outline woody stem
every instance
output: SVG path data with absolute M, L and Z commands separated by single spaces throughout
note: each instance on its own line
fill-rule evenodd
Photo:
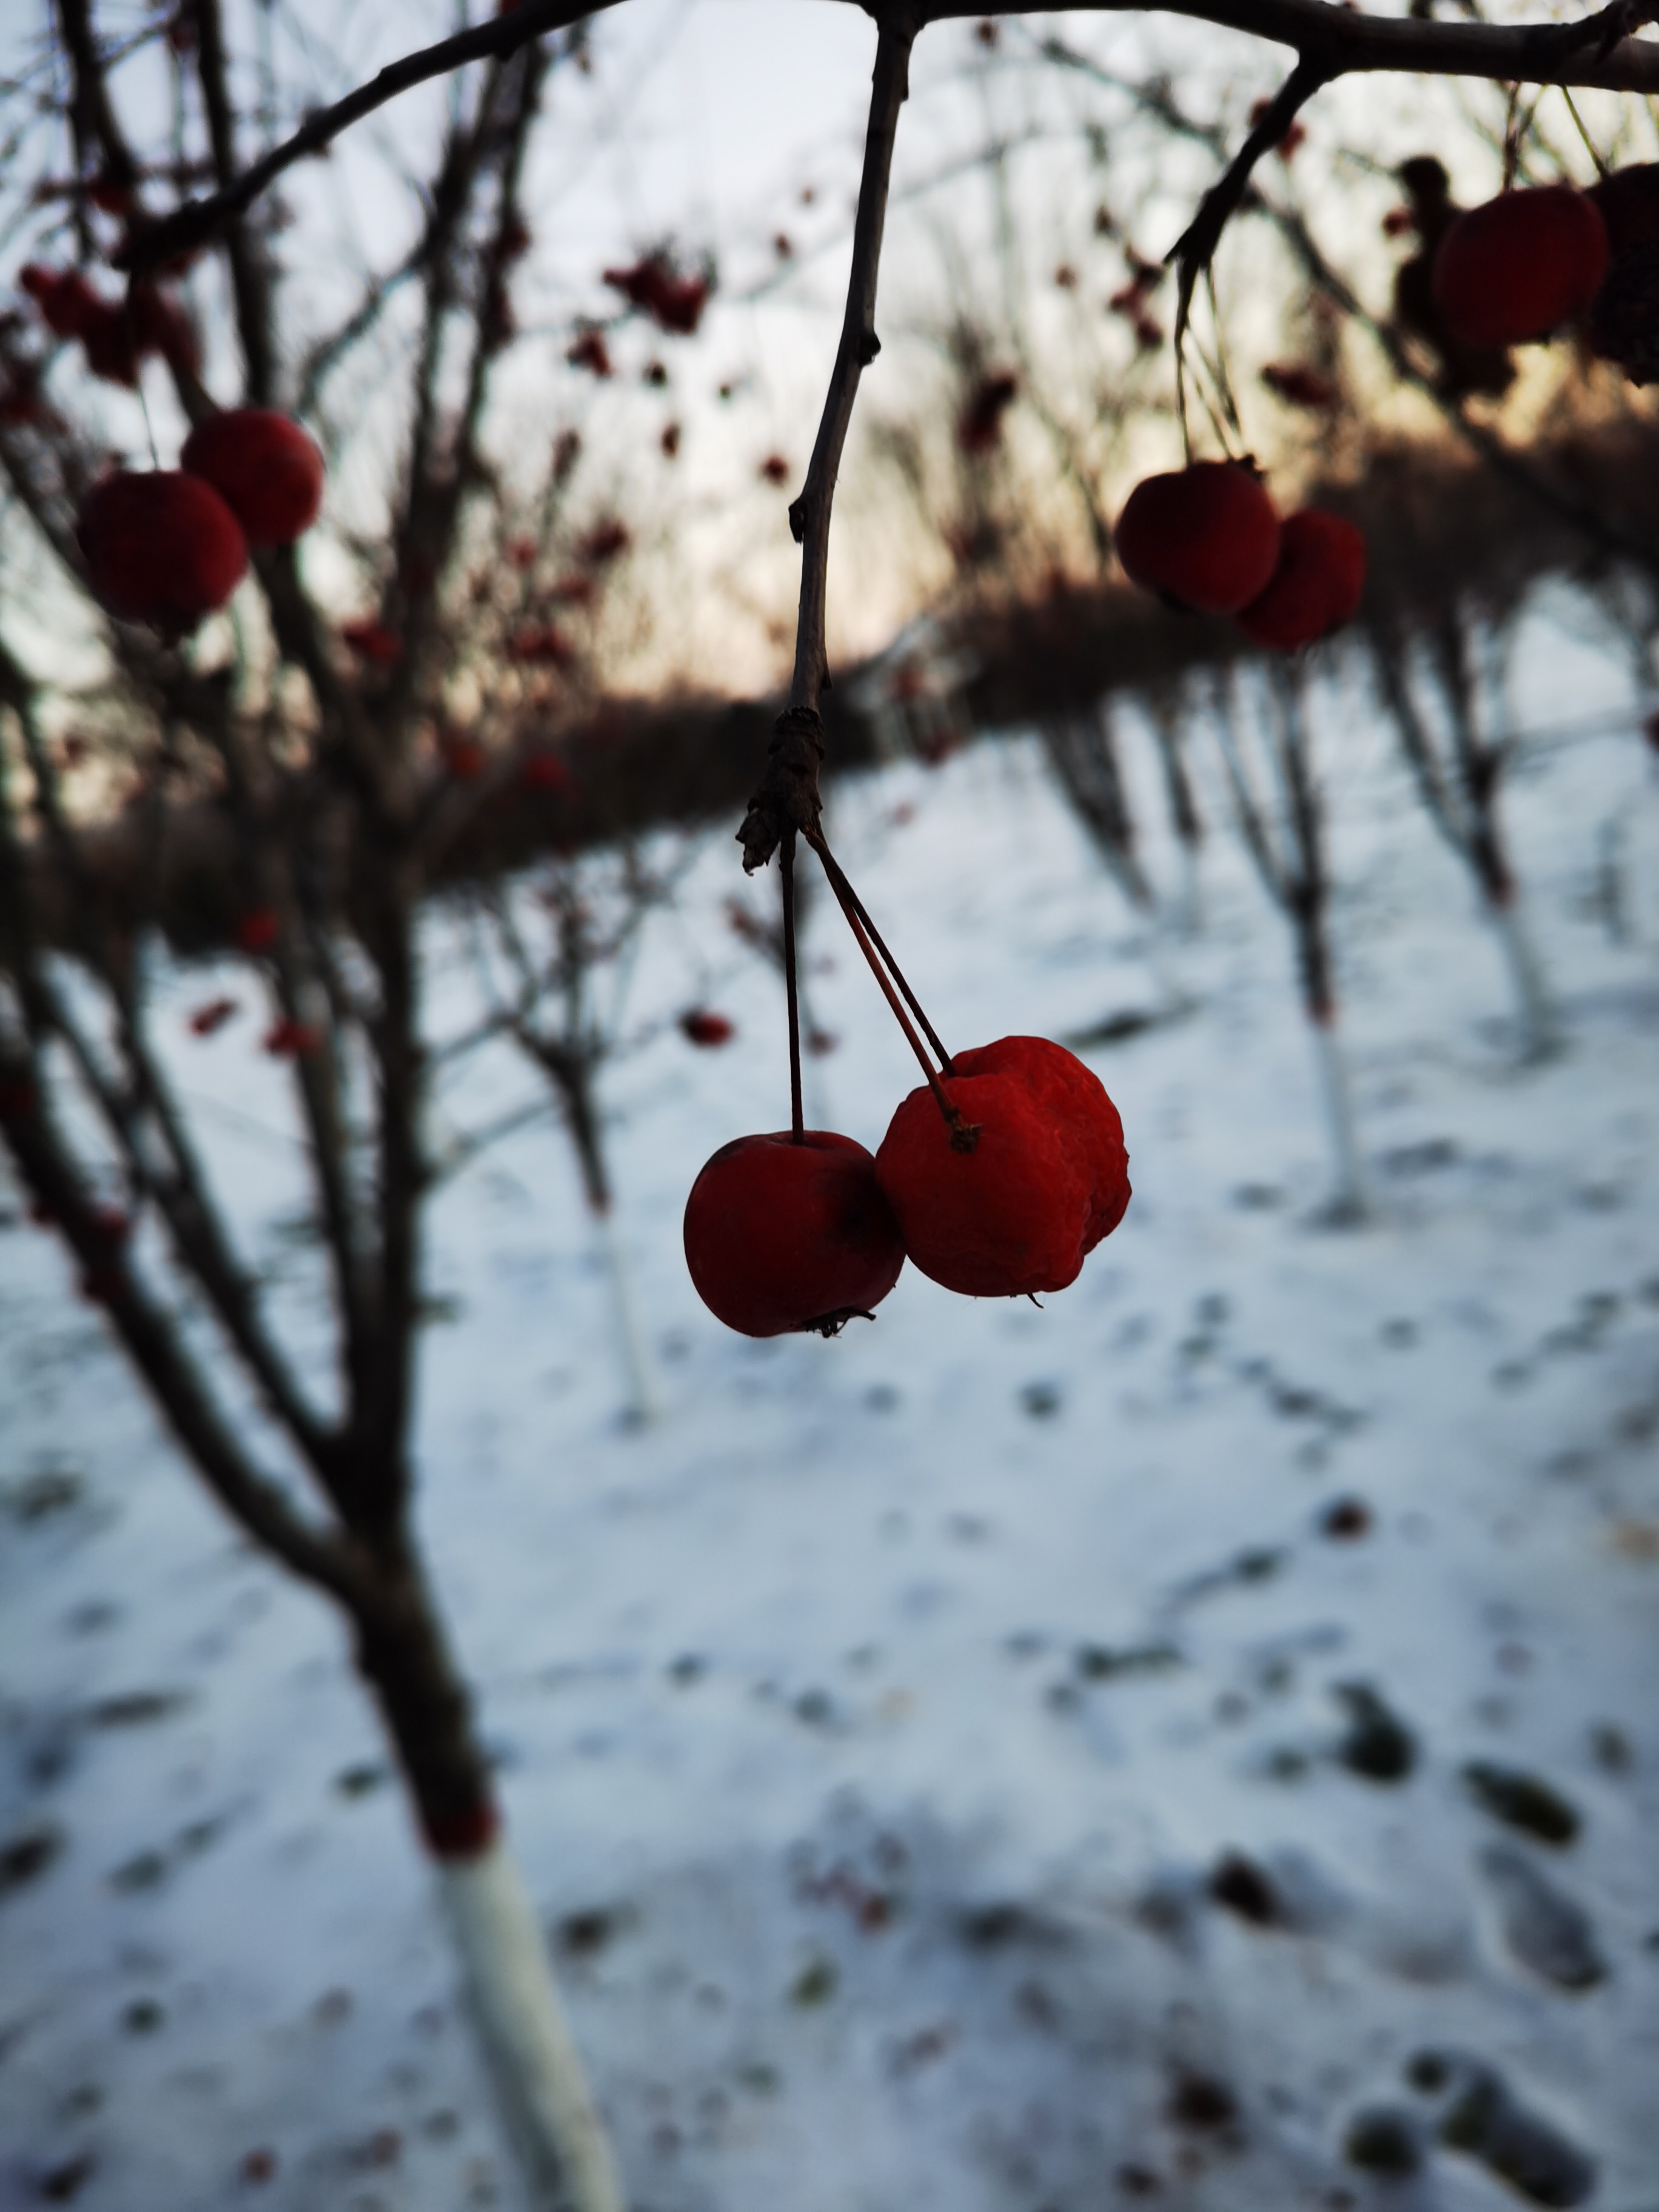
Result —
M 921 1068 L 943 1115 L 952 1132 L 953 1146 L 971 1151 L 977 1131 L 969 1125 L 950 1098 L 905 1011 L 883 961 L 893 965 L 884 949 L 879 959 L 872 939 L 876 934 L 862 914 L 861 904 L 819 836 L 809 831 L 806 836 L 825 867 L 826 876 L 850 928 Z M 951 1072 L 950 1061 L 918 1009 L 947 1073 Z M 915 1004 L 907 985 L 904 995 Z
M 808 833 L 808 840 L 818 855 L 830 884 L 850 920 L 855 916 L 882 959 L 937 1056 L 942 1071 L 946 1076 L 955 1074 L 952 1060 L 854 887 L 830 852 L 820 831 Z
M 805 1141 L 800 1051 L 794 882 L 795 833 L 792 829 L 783 839 L 780 848 L 782 903 L 783 954 L 787 998 L 791 1097 L 791 1139 L 798 1145 Z

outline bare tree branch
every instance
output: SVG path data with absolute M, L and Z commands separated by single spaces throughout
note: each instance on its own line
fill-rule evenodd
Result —
M 225 222 L 244 212 L 279 175 L 298 161 L 321 152 L 347 128 L 409 89 L 478 60 L 508 58 L 527 44 L 549 32 L 567 27 L 612 4 L 616 0 L 523 0 L 523 4 L 447 40 L 405 57 L 380 70 L 374 78 L 327 107 L 315 111 L 295 132 L 233 181 L 207 198 L 185 204 L 129 243 L 117 264 L 136 273 L 209 242 Z M 84 5 L 84 0 L 65 0 L 65 4 Z
M 271 322 L 270 273 L 261 244 L 236 215 L 226 220 L 223 231 L 239 331 L 246 365 L 247 398 L 255 406 L 270 407 L 275 397 L 275 362 Z M 235 180 L 234 120 L 228 94 L 222 19 L 218 0 L 194 0 L 192 19 L 196 31 L 198 67 L 216 173 L 222 189 Z

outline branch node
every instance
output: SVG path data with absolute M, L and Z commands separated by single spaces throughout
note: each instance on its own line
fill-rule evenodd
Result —
M 768 750 L 768 763 L 762 785 L 752 797 L 737 837 L 744 848 L 743 866 L 747 874 L 767 864 L 776 847 L 789 831 L 799 831 L 811 840 L 817 836 L 821 811 L 818 775 L 825 750 L 823 724 L 815 708 L 790 707 L 778 715 Z
M 860 367 L 867 367 L 881 352 L 881 343 L 873 328 L 866 328 L 860 335 L 859 354 Z

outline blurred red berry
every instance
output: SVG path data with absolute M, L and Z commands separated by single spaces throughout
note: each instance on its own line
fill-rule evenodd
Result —
M 236 1016 L 240 1011 L 239 1002 L 230 997 L 221 997 L 208 1001 L 193 1010 L 187 1019 L 191 1034 L 199 1038 L 210 1037 Z
M 597 330 L 589 330 L 581 333 L 567 351 L 564 358 L 571 366 L 588 371 L 599 379 L 607 379 L 614 374 L 613 366 L 604 333 Z
M 343 643 L 361 659 L 374 665 L 390 666 L 403 656 L 403 641 L 376 617 L 364 617 L 342 624 L 339 635 Z
M 1278 558 L 1279 525 L 1271 501 L 1257 477 L 1243 465 L 1227 462 L 1200 462 L 1177 471 L 1152 476 L 1135 486 L 1119 519 L 1115 536 L 1118 556 L 1130 580 L 1182 606 L 1209 613 L 1235 613 L 1267 587 Z
M 1237 623 L 1255 642 L 1285 651 L 1293 651 L 1320 640 L 1351 620 L 1358 609 L 1364 583 L 1366 553 L 1363 533 L 1346 519 L 1314 507 L 1285 517 L 1280 526 L 1278 558 L 1273 575 L 1263 591 L 1237 614 Z
M 1433 299 L 1449 335 L 1463 345 L 1500 348 L 1546 339 L 1588 309 L 1601 282 L 1609 255 L 1607 229 L 1595 200 L 1568 185 L 1514 190 L 1457 216 L 1441 240 L 1434 258 L 1431 278 Z
M 251 546 L 268 547 L 290 544 L 314 522 L 321 504 L 325 472 L 322 452 L 304 428 L 291 418 L 275 410 L 251 408 L 218 412 L 195 426 L 180 454 L 182 468 L 212 485 L 236 516 Z
M 706 1008 L 692 1008 L 678 1017 L 678 1025 L 688 1041 L 695 1046 L 704 1048 L 718 1048 L 731 1041 L 736 1034 L 734 1024 L 726 1017 Z
M 246 540 L 234 514 L 210 485 L 181 471 L 116 471 L 102 479 L 88 496 L 79 518 L 78 532 L 93 592 L 107 611 L 120 618 L 149 623 L 167 635 L 182 636 L 229 599 L 248 567 Z
M 276 1058 L 296 1058 L 316 1051 L 322 1041 L 322 1033 L 317 1026 L 284 1016 L 273 1023 L 262 1039 L 262 1048 L 268 1055 Z

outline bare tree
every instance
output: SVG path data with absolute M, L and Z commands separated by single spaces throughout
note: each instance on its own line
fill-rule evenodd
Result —
M 1306 710 L 1306 672 L 1297 661 L 1273 660 L 1256 672 L 1264 708 L 1261 747 L 1267 762 L 1267 793 L 1250 771 L 1238 704 L 1239 678 L 1231 672 L 1216 678 L 1212 718 L 1240 832 L 1264 887 L 1287 920 L 1295 948 L 1303 1007 L 1311 1031 L 1335 1172 L 1328 1215 L 1335 1224 L 1356 1224 L 1368 1212 L 1366 1186 L 1338 1027 L 1339 1004 L 1329 930 L 1330 886 L 1324 799 L 1314 764 Z
M 1447 726 L 1447 738 L 1438 743 L 1413 686 L 1407 633 L 1382 615 L 1368 629 L 1373 672 L 1382 702 L 1392 721 L 1425 809 L 1438 832 L 1473 875 L 1511 971 L 1523 1058 L 1545 1058 L 1559 1042 L 1559 1027 L 1537 958 L 1520 913 L 1520 889 L 1510 860 L 1498 807 L 1503 776 L 1512 750 L 1507 740 L 1483 736 L 1480 700 L 1483 687 L 1489 700 L 1494 686 L 1480 686 L 1476 660 L 1480 643 L 1468 609 L 1452 602 L 1423 625 L 1422 645 Z

